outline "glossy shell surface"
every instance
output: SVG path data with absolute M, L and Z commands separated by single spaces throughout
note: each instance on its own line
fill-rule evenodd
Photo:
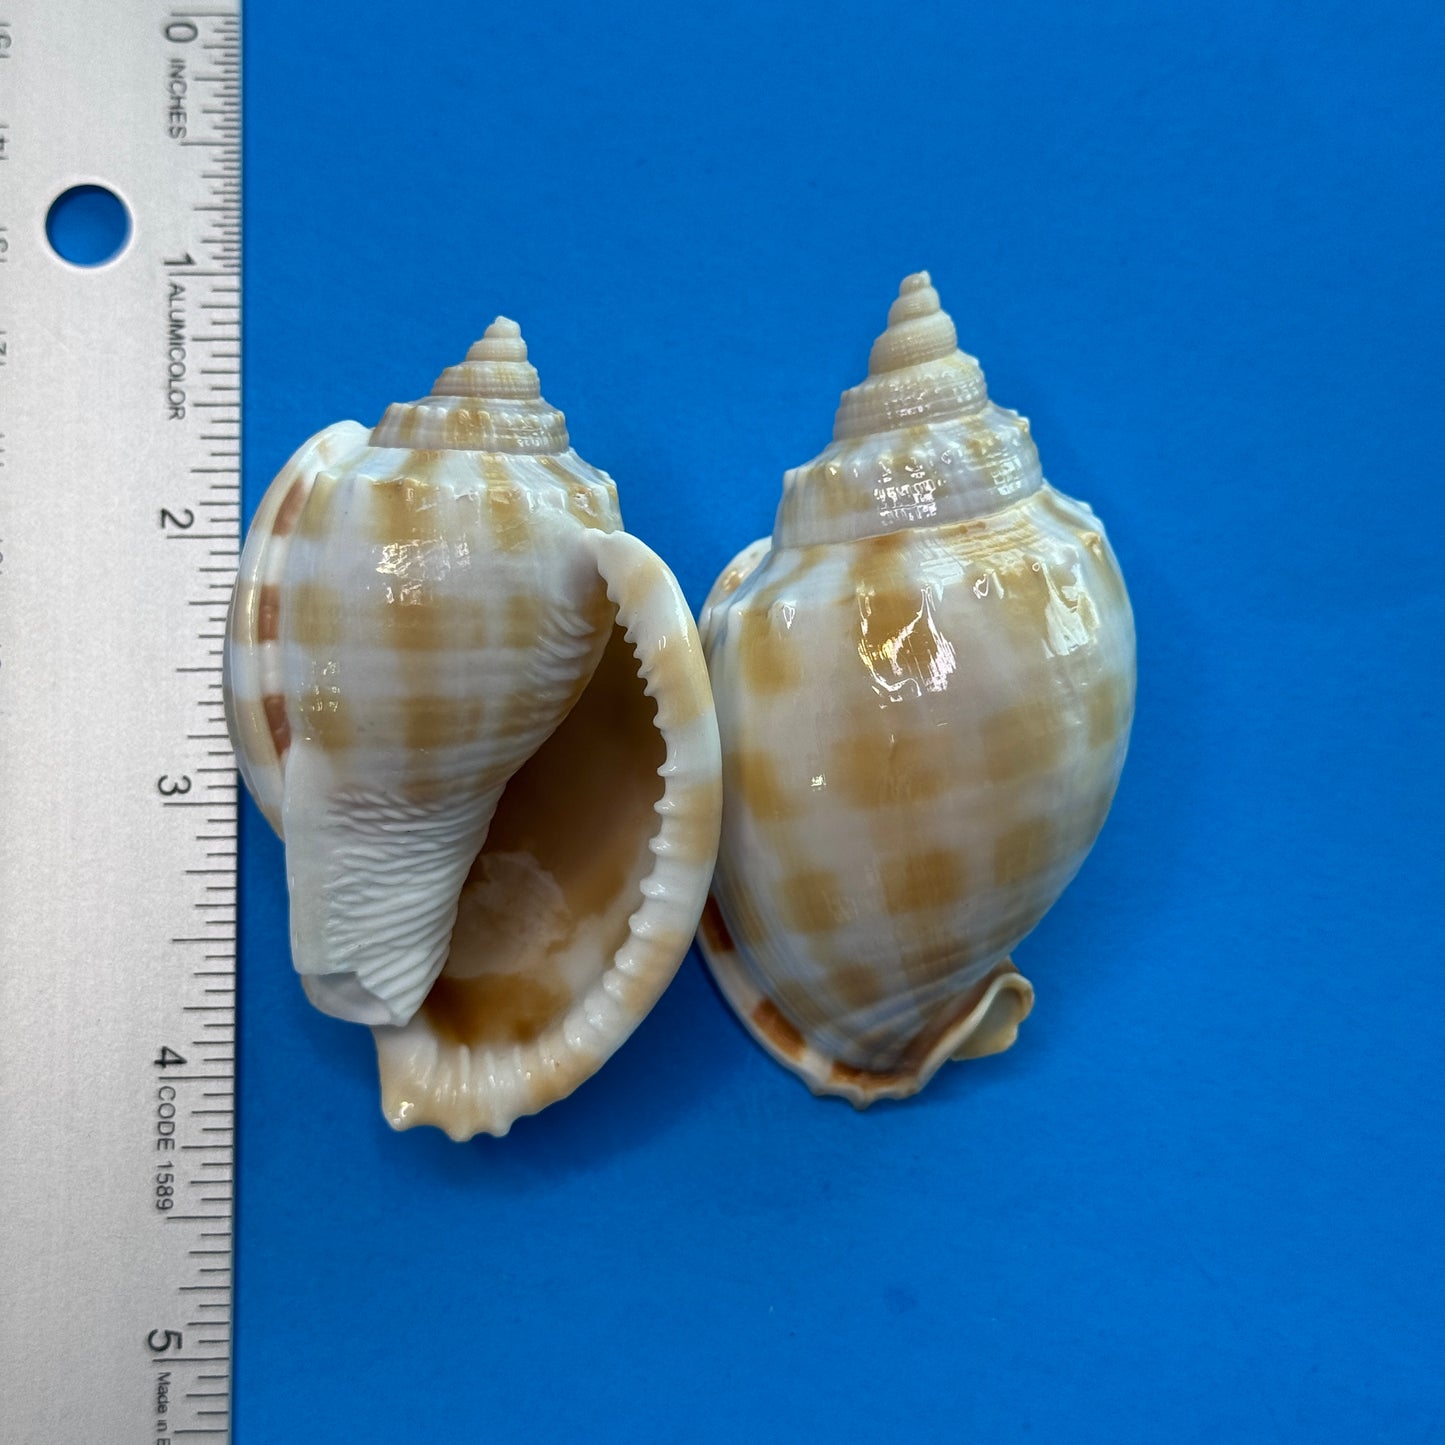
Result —
M 1097 517 L 1044 482 L 1024 420 L 989 402 L 977 364 L 958 349 L 926 274 L 906 279 L 864 385 L 845 395 L 832 448 L 787 477 L 774 538 L 754 543 L 722 573 L 702 617 L 723 745 L 725 806 L 721 854 L 700 942 L 721 987 L 759 1041 L 817 1090 L 863 1103 L 916 1091 L 945 1060 L 1006 1049 L 1033 999 L 1010 955 L 1075 875 L 1104 821 L 1122 768 L 1134 704 L 1134 632 L 1125 585 Z
M 375 430 L 340 422 L 305 443 L 272 485 L 255 517 L 242 560 L 226 652 L 228 716 L 246 784 L 286 845 L 293 960 L 311 1000 L 326 1012 L 376 1027 L 386 1113 L 395 1125 L 432 1122 L 454 1134 L 505 1132 L 513 1119 L 569 1092 L 621 1043 L 673 975 L 697 921 L 715 851 L 720 803 L 716 730 L 699 641 L 670 571 L 642 544 L 622 531 L 614 483 L 571 450 L 561 415 L 544 403 L 517 326 L 500 318 L 427 399 L 390 408 Z

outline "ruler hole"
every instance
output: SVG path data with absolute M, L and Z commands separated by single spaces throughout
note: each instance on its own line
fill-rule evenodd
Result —
M 63 260 L 80 267 L 97 267 L 112 259 L 122 250 L 130 235 L 131 219 L 126 205 L 116 193 L 103 185 L 86 184 L 72 187 L 61 193 L 50 206 L 46 219 L 46 236 L 52 248 Z

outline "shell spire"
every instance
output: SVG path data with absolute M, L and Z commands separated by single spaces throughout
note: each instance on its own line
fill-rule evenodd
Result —
M 944 422 L 975 413 L 988 404 L 986 384 L 977 360 L 959 349 L 954 322 L 942 308 L 928 272 L 924 271 L 905 277 L 889 312 L 887 328 L 872 345 L 868 379 L 843 394 L 835 423 L 835 441 L 933 422 Z
M 870 353 L 869 374 L 874 375 L 948 357 L 958 350 L 956 331 L 951 318 L 943 309 L 928 272 L 922 271 L 906 277 L 901 283 L 898 297 L 890 307 L 887 329 L 875 342 Z
M 539 375 L 528 359 L 528 348 L 517 322 L 498 315 L 460 363 L 444 370 L 428 397 L 415 402 L 392 404 L 372 434 L 371 446 L 512 453 L 561 454 L 570 448 L 564 415 L 541 398 Z
M 536 369 L 528 360 L 528 349 L 519 324 L 499 315 L 487 328 L 482 337 L 471 346 L 464 361 L 443 371 L 433 387 L 433 396 L 483 398 L 495 400 L 528 400 L 540 398 L 540 384 Z
M 836 416 L 833 443 L 809 463 L 787 472 L 774 535 L 781 546 L 850 540 L 920 525 L 941 525 L 995 513 L 1033 493 L 1043 483 L 1039 462 L 1025 419 L 991 402 L 978 360 L 959 348 L 955 328 L 926 270 L 905 277 L 889 310 L 887 327 L 872 345 L 867 378 L 843 393 Z

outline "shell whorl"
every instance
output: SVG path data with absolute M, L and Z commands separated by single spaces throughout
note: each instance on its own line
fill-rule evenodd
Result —
M 870 355 L 868 379 L 843 394 L 835 423 L 835 441 L 933 421 L 942 421 L 976 412 L 989 403 L 985 381 L 977 360 L 959 349 L 954 322 L 942 307 L 927 271 L 905 277 L 889 312 L 887 329 L 875 340 Z
M 958 349 L 956 331 L 950 316 L 942 310 L 937 292 L 927 271 L 908 276 L 901 282 L 899 296 L 890 307 L 887 329 L 875 342 L 870 354 L 869 371 L 873 375 L 947 357 Z
M 889 310 L 887 327 L 872 345 L 868 377 L 843 393 L 836 416 L 833 443 L 812 461 L 787 473 L 774 534 L 778 545 L 789 546 L 854 539 L 910 527 L 966 520 L 1000 511 L 1038 490 L 1043 478 L 1026 419 L 991 402 L 978 360 L 958 348 L 954 322 L 944 310 L 927 271 L 905 277 Z
M 537 371 L 528 360 L 527 346 L 517 322 L 499 316 L 470 348 L 464 361 L 443 371 L 429 396 L 414 402 L 392 404 L 371 434 L 372 447 L 561 455 L 570 446 L 564 415 L 542 399 Z

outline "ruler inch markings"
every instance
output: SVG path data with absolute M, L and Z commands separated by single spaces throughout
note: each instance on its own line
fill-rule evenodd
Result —
M 196 8 L 157 0 L 0 0 L 0 587 L 0 789 L 7 825 L 0 835 L 0 954 L 0 998 L 0 1134 L 0 1435 L 61 1445 L 231 1437 L 237 790 L 220 700 L 219 651 L 241 537 L 241 5 L 215 0 Z M 81 179 L 111 186 L 134 220 L 126 247 L 103 267 L 74 268 L 51 253 L 39 220 L 57 195 Z M 58 581 L 48 561 L 57 547 L 95 562 Z M 59 756 L 72 786 L 58 788 L 33 759 Z M 109 546 L 95 549 L 96 518 L 104 517 Z

